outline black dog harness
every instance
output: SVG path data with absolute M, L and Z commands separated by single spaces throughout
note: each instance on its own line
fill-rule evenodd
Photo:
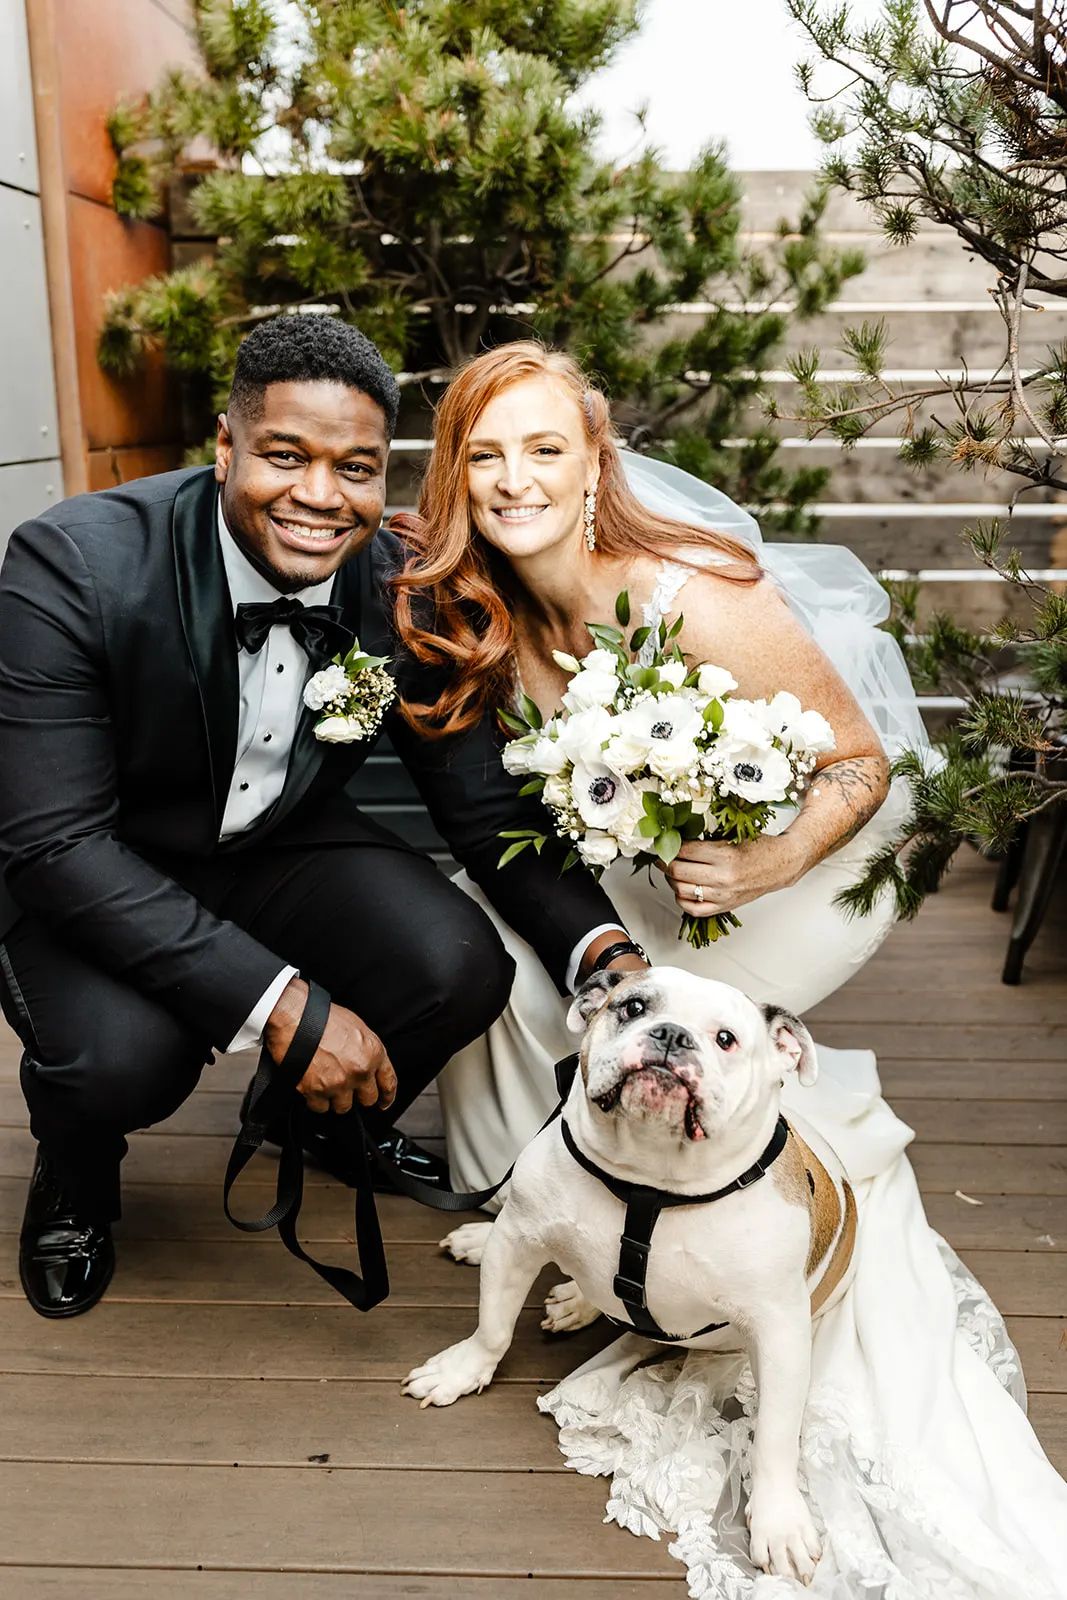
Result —
M 612 1289 L 629 1314 L 629 1324 L 607 1314 L 609 1321 L 657 1341 L 669 1343 L 685 1341 L 727 1327 L 726 1322 L 713 1322 L 691 1334 L 670 1334 L 661 1328 L 648 1310 L 645 1285 L 653 1232 L 663 1208 L 708 1204 L 751 1186 L 760 1179 L 784 1150 L 790 1129 L 781 1114 L 768 1144 L 756 1162 L 731 1183 L 707 1194 L 678 1194 L 627 1182 L 602 1170 L 579 1149 L 564 1118 L 559 1125 L 566 1148 L 579 1165 L 597 1179 L 627 1208 L 620 1245 L 618 1270 Z

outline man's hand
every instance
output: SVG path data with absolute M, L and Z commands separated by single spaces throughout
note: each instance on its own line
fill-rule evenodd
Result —
M 681 910 L 692 917 L 703 917 L 734 910 L 771 892 L 792 885 L 802 876 L 808 863 L 787 833 L 774 836 L 764 835 L 751 842 L 732 844 L 698 841 L 685 842 L 678 856 L 664 871 Z M 702 890 L 702 899 L 693 898 L 697 885 Z
M 331 1110 L 343 1114 L 351 1110 L 354 1100 L 363 1106 L 387 1109 L 394 1101 L 397 1085 L 396 1076 L 382 1041 L 355 1013 L 333 1003 L 318 1049 L 297 1087 L 312 1112 Z M 264 1040 L 274 1061 L 281 1061 L 293 1037 L 307 1000 L 308 986 L 302 979 L 291 979 L 266 1023 Z

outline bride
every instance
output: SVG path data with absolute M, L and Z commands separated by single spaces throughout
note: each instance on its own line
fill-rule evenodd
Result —
M 788 690 L 829 720 L 837 739 L 799 808 L 782 808 L 777 829 L 742 847 L 690 842 L 657 882 L 616 862 L 602 879 L 625 927 L 600 929 L 570 965 L 577 976 L 629 938 L 654 962 L 681 966 L 801 1013 L 834 991 L 870 957 L 893 924 L 890 903 L 851 921 L 834 903 L 871 852 L 894 835 L 907 805 L 885 758 L 925 740 L 904 665 L 893 641 L 875 627 L 887 607 L 878 585 L 846 550 L 822 546 L 763 546 L 755 522 L 725 497 L 678 470 L 618 450 L 605 401 L 568 356 L 520 342 L 475 358 L 453 382 L 441 405 L 418 518 L 393 519 L 416 548 L 398 593 L 397 618 L 407 648 L 449 667 L 436 704 L 406 709 L 426 731 L 460 728 L 524 690 L 549 717 L 568 684 L 552 653 L 588 654 L 587 622 L 610 622 L 621 589 L 650 625 L 683 617 L 679 644 L 688 657 L 727 668 L 745 698 Z M 820 1048 L 816 1086 L 784 1085 L 783 1112 L 815 1129 L 836 1151 L 854 1182 L 860 1213 L 855 1282 L 841 1303 L 817 1322 L 801 1455 L 807 1499 L 823 1532 L 824 1554 L 808 1593 L 833 1600 L 864 1594 L 872 1600 L 1024 1600 L 1067 1595 L 1067 1489 L 1046 1460 L 1027 1422 L 1020 1364 L 994 1305 L 926 1220 L 905 1149 L 912 1136 L 881 1098 L 873 1054 Z M 605 1350 L 539 1403 L 559 1422 L 561 1450 L 579 1470 L 612 1477 L 608 1515 L 636 1533 L 672 1532 L 694 1596 L 801 1593 L 800 1585 L 752 1573 L 741 1514 L 754 1407 L 753 1380 L 741 1356 L 653 1350 L 651 1363 Z M 531 1138 L 556 1103 L 553 1064 L 573 1048 L 562 1000 L 534 955 L 462 874 L 455 880 L 493 919 L 518 968 L 509 1008 L 487 1034 L 453 1059 L 439 1079 L 453 1181 L 465 1190 L 489 1186 Z M 680 910 L 699 917 L 742 908 L 741 927 L 703 951 L 677 939 Z M 553 1329 L 570 1326 L 566 1299 L 548 1307 Z M 427 593 L 436 604 L 432 628 L 415 602 Z M 641 965 L 633 948 L 609 964 Z

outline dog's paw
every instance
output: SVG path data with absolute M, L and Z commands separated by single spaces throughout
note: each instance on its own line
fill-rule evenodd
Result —
M 473 1337 L 446 1349 L 409 1373 L 402 1386 L 402 1394 L 416 1398 L 422 1407 L 450 1405 L 463 1395 L 484 1389 L 491 1381 L 497 1362 L 487 1355 L 477 1338 Z
M 475 1266 L 480 1264 L 486 1241 L 493 1224 L 489 1222 L 464 1224 L 455 1229 L 439 1242 L 439 1248 L 451 1255 L 453 1259 Z
M 585 1298 L 575 1281 L 568 1281 L 554 1287 L 545 1299 L 545 1316 L 541 1324 L 542 1330 L 554 1334 L 574 1332 L 589 1325 L 601 1315 L 600 1310 Z
M 821 1555 L 821 1541 L 807 1505 L 801 1493 L 795 1488 L 755 1490 L 750 1498 L 747 1515 L 749 1525 L 751 1558 L 753 1565 L 772 1575 L 798 1579 L 805 1584 L 810 1583 Z

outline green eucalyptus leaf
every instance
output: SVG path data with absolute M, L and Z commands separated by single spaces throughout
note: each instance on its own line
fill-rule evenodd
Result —
M 580 862 L 580 857 L 577 851 L 572 848 L 565 858 L 560 872 L 565 872 Z
M 676 639 L 679 635 L 684 625 L 684 614 L 680 614 L 667 634 L 665 639 L 669 640 Z
M 497 865 L 498 871 L 504 867 L 532 842 L 530 839 L 523 839 L 511 845 L 503 852 L 498 861 Z
M 615 603 L 615 614 L 620 626 L 625 627 L 629 624 L 631 612 L 628 591 L 624 590 L 618 596 Z
M 540 710 L 536 703 L 527 694 L 521 693 L 520 702 L 523 714 L 527 721 L 528 726 L 539 731 L 543 725 L 543 718 Z
M 678 831 L 672 828 L 667 828 L 657 837 L 655 845 L 657 856 L 668 866 L 676 857 L 681 849 L 682 841 L 681 836 Z
M 645 814 L 651 817 L 658 817 L 660 802 L 658 795 L 653 791 L 645 790 L 642 794 L 642 803 Z
M 654 839 L 660 831 L 660 825 L 658 819 L 652 816 L 645 816 L 639 821 L 637 829 L 638 833 L 645 838 Z
M 634 631 L 630 639 L 630 650 L 635 654 L 640 650 L 650 636 L 652 629 L 650 626 L 642 626 Z
M 543 776 L 538 776 L 531 779 L 522 786 L 519 791 L 519 797 L 539 793 L 544 789 L 545 780 Z
M 510 730 L 521 733 L 525 733 L 529 730 L 526 722 L 511 712 L 500 709 L 497 714 L 501 722 Z

